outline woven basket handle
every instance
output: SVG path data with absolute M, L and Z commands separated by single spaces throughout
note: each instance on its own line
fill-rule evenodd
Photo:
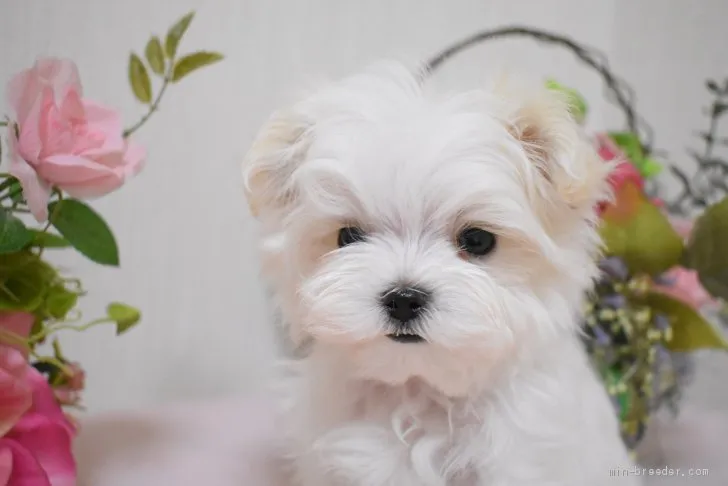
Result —
M 481 31 L 458 42 L 445 49 L 425 63 L 424 68 L 425 75 L 431 75 L 444 63 L 459 53 L 487 41 L 509 38 L 531 38 L 539 42 L 558 46 L 571 51 L 577 58 L 581 62 L 595 71 L 602 79 L 605 85 L 607 98 L 615 104 L 624 115 L 626 128 L 631 132 L 638 134 L 646 154 L 651 153 L 652 133 L 651 129 L 636 113 L 634 107 L 634 92 L 630 86 L 611 72 L 606 56 L 593 49 L 586 48 L 567 37 L 554 33 L 524 26 L 511 26 L 491 30 Z

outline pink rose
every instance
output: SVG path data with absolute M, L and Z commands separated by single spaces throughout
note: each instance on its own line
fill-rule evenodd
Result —
M 30 384 L 28 363 L 19 351 L 6 345 L 0 344 L 0 437 L 6 434 L 15 424 L 18 420 L 31 406 L 32 394 L 32 388 Z
M 72 61 L 50 58 L 38 60 L 33 67 L 18 74 L 9 83 L 7 89 L 8 102 L 15 112 L 16 133 L 12 126 L 9 130 L 10 154 L 11 158 L 10 173 L 20 180 L 27 203 L 38 221 L 47 220 L 47 206 L 52 186 L 61 189 L 73 197 L 84 198 L 101 196 L 119 188 L 127 178 L 135 174 L 141 169 L 145 154 L 142 148 L 124 139 L 122 135 L 123 130 L 119 114 L 112 109 L 82 98 L 82 90 L 76 66 Z
M 42 375 L 26 363 L 26 380 L 32 391 L 32 403 L 29 408 L 6 434 L 0 438 L 0 486 L 76 486 L 76 467 L 72 452 L 71 442 L 75 432 L 70 422 L 66 419 L 47 382 Z

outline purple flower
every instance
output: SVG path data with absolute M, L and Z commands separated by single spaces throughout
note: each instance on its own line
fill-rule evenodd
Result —
M 670 328 L 670 322 L 668 318 L 664 315 L 660 314 L 656 314 L 653 319 L 654 327 L 660 331 L 665 331 Z
M 619 280 L 626 280 L 629 275 L 629 271 L 624 261 L 617 257 L 612 256 L 604 259 L 599 263 L 600 270 L 612 278 Z
M 621 308 L 625 307 L 627 303 L 626 299 L 623 295 L 619 294 L 613 294 L 609 295 L 601 297 L 601 303 L 605 306 L 615 309 Z

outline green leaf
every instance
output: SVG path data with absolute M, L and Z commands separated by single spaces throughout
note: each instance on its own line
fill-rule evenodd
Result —
M 631 398 L 629 392 L 626 390 L 620 390 L 619 386 L 624 380 L 623 374 L 613 368 L 608 368 L 604 374 L 604 379 L 609 393 L 617 399 L 619 406 L 619 416 L 620 420 L 626 419 L 631 408 Z
M 709 206 L 697 220 L 694 227 L 683 258 L 683 265 L 696 271 L 701 282 L 707 291 L 716 297 L 728 300 L 728 196 L 719 202 Z
M 615 203 L 603 212 L 600 229 L 600 234 L 606 246 L 606 254 L 623 258 L 631 273 L 646 273 L 650 275 L 659 275 L 680 262 L 684 248 L 683 241 L 662 211 L 649 201 L 634 184 L 625 184 L 616 195 Z
M 582 95 L 576 90 L 562 85 L 554 80 L 547 80 L 546 86 L 550 89 L 564 94 L 570 107 L 573 116 L 577 123 L 582 123 L 585 119 L 588 111 L 588 107 L 586 102 Z
M 661 164 L 652 158 L 648 157 L 644 152 L 639 136 L 631 132 L 611 132 L 608 135 L 617 146 L 621 149 L 625 156 L 639 171 L 643 178 L 647 179 L 655 176 L 660 173 L 663 168 Z
M 722 333 L 689 305 L 665 295 L 656 293 L 650 293 L 645 298 L 645 302 L 653 311 L 664 315 L 670 319 L 672 330 L 672 338 L 668 341 L 667 346 L 672 352 L 689 352 L 701 349 L 719 349 L 728 350 L 728 343 Z
M 638 135 L 632 132 L 611 132 L 607 134 L 617 146 L 623 151 L 625 156 L 633 163 L 639 163 L 644 157 L 642 146 Z
M 23 189 L 19 181 L 16 178 L 10 186 L 9 185 L 9 190 L 10 198 L 13 203 L 20 203 L 24 201 Z
M 136 325 L 141 320 L 141 314 L 139 310 L 135 308 L 122 303 L 111 303 L 107 308 L 107 313 L 110 319 L 116 322 L 116 332 L 118 336 L 126 332 Z
M 130 56 L 128 70 L 129 81 L 133 92 L 136 98 L 142 103 L 147 104 L 151 103 L 152 95 L 152 91 L 151 82 L 147 70 L 138 55 L 133 52 Z
M 662 164 L 661 164 L 650 157 L 645 157 L 642 161 L 638 168 L 645 179 L 653 178 L 662 172 L 663 168 Z
M 63 285 L 58 284 L 50 288 L 45 300 L 45 309 L 49 315 L 58 320 L 64 319 L 68 312 L 75 307 L 78 300 L 78 294 L 67 290 Z
M 158 37 L 152 36 L 148 42 L 145 49 L 145 57 L 152 71 L 156 74 L 162 76 L 165 71 L 165 59 L 163 49 L 160 41 Z
M 51 215 L 51 223 L 68 242 L 78 251 L 94 262 L 105 265 L 118 266 L 119 260 L 117 244 L 111 230 L 101 216 L 83 202 L 73 199 L 64 199 L 49 205 L 49 211 Z
M 20 311 L 33 312 L 42 305 L 50 282 L 55 278 L 56 273 L 50 266 L 32 254 L 24 252 L 5 256 L 0 259 L 0 268 L 3 272 L 0 276 L 0 311 Z
M 11 176 L 7 176 L 9 177 L 4 177 L 4 179 L 0 184 L 0 193 L 9 188 L 18 182 L 16 178 Z
M 165 41 L 165 51 L 168 58 L 173 60 L 176 55 L 179 43 L 189 26 L 194 16 L 194 10 L 183 17 L 171 27 L 167 34 Z
M 34 247 L 53 248 L 66 248 L 71 246 L 69 242 L 61 236 L 45 231 L 34 230 L 30 230 L 33 236 L 30 246 Z
M 200 51 L 183 57 L 176 62 L 173 70 L 172 81 L 177 82 L 192 72 L 201 68 L 215 63 L 223 59 L 223 57 L 220 53 Z
M 0 208 L 0 253 L 12 253 L 22 250 L 31 241 L 33 237 L 32 233 L 28 230 L 23 222 L 17 218 L 4 208 Z

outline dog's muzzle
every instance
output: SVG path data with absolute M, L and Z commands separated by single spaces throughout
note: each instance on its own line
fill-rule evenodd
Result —
M 414 287 L 395 287 L 386 292 L 382 295 L 381 304 L 385 310 L 395 328 L 393 333 L 388 334 L 389 338 L 397 342 L 406 343 L 422 342 L 425 340 L 416 331 L 416 325 L 423 312 L 425 311 L 430 302 L 431 298 L 429 293 L 421 289 Z

